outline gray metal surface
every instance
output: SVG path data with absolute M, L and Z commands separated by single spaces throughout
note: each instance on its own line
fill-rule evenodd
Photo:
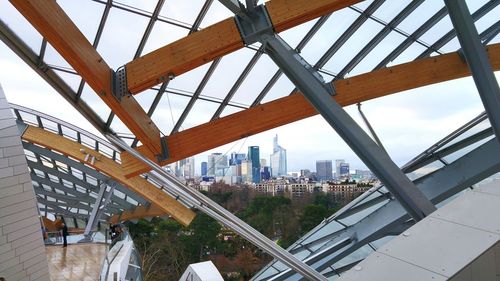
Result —
M 360 248 L 367 245 L 374 249 L 378 248 L 380 244 L 376 240 L 382 237 L 382 241 L 387 241 L 391 235 L 398 235 L 413 224 L 404 210 L 389 194 L 383 187 L 373 188 L 327 219 L 288 248 L 290 252 L 302 259 L 326 249 L 347 238 L 356 237 L 356 241 L 342 249 L 338 250 L 328 257 L 312 266 L 328 275 L 337 275 L 343 271 L 342 261 L 352 256 Z M 500 171 L 500 160 L 490 156 L 500 154 L 500 145 L 490 138 L 486 143 L 484 138 L 478 138 L 473 134 L 468 134 L 469 131 L 475 131 L 484 125 L 484 116 L 481 114 L 429 148 L 425 152 L 438 155 L 441 151 L 454 150 L 457 145 L 460 150 L 467 150 L 476 143 L 485 143 L 478 147 L 462 156 L 448 165 L 414 181 L 417 187 L 429 197 L 434 204 L 439 204 L 461 191 L 487 177 Z M 267 266 L 255 276 L 253 280 L 296 280 L 300 279 L 292 271 L 275 261 Z M 410 172 L 419 167 L 419 161 L 427 161 L 426 157 L 416 157 L 417 161 L 412 161 L 406 165 L 405 171 Z M 467 146 L 462 146 L 461 141 L 469 142 L 475 140 Z M 430 155 L 423 152 L 421 155 Z M 348 223 L 347 227 L 341 224 Z
M 325 88 L 324 83 L 310 72 L 311 67 L 301 59 L 299 55 L 294 51 L 282 40 L 275 36 L 269 35 L 264 35 L 261 39 L 267 53 L 298 88 L 299 88 L 306 98 L 336 131 L 367 166 L 385 185 L 414 219 L 418 221 L 435 210 L 435 208 L 425 196 L 421 194 L 390 158 L 357 124 L 342 108 L 336 101 L 332 99 L 329 92 Z
M 500 110 L 500 89 L 490 63 L 485 49 L 481 41 L 466 4 L 464 0 L 444 0 L 448 9 L 450 18 L 452 22 L 462 49 L 463 54 L 471 71 L 473 78 L 486 111 L 492 125 L 493 131 L 500 142 Z

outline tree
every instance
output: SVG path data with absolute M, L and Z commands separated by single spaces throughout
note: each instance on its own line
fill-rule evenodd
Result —
M 321 205 L 316 205 L 313 204 L 306 206 L 302 215 L 300 218 L 300 226 L 301 224 L 302 233 L 306 233 L 307 232 L 319 224 L 324 218 L 328 217 L 329 213 L 327 208 Z

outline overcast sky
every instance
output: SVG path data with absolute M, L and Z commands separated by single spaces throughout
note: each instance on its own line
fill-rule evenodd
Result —
M 464 78 L 412 90 L 363 103 L 363 110 L 394 161 L 401 165 L 464 123 L 482 112 L 483 108 L 474 84 L 471 78 Z M 256 135 L 196 156 L 196 167 L 199 172 L 200 161 L 206 161 L 206 156 L 212 152 L 230 153 L 234 151 L 246 152 L 249 145 L 260 145 L 262 158 L 268 159 L 272 149 L 272 139 L 277 133 L 280 145 L 287 150 L 289 172 L 306 168 L 315 171 L 315 160 L 327 160 L 344 159 L 351 164 L 351 168 L 366 168 L 363 164 L 327 123 L 319 115 Z M 95 129 L 57 93 L 6 46 L 0 42 L 0 81 L 9 101 L 38 110 L 69 122 L 95 133 Z M 113 40 L 103 41 L 98 50 L 114 70 L 131 59 L 147 21 L 142 19 L 132 26 L 119 26 L 117 19 L 127 14 L 113 10 L 104 34 L 111 29 L 116 37 L 133 34 L 134 38 L 125 38 L 122 42 L 135 42 L 130 44 L 110 45 Z M 224 97 L 253 53 L 244 49 L 224 59 L 202 94 L 213 97 Z M 264 55 L 233 100 L 248 105 L 278 68 Z M 73 5 L 67 0 L 60 0 L 60 4 L 75 20 L 86 36 L 93 38 L 103 8 L 101 4 L 83 2 L 83 7 Z M 189 99 L 169 94 L 163 100 L 152 119 L 164 133 L 168 133 Z M 37 53 L 39 36 L 27 27 L 22 17 L 5 0 L 1 0 L 0 18 L 12 26 L 28 40 Z M 151 42 L 146 45 L 145 53 L 187 34 L 183 29 L 157 24 L 151 36 Z M 192 93 L 207 70 L 208 64 L 173 79 L 170 86 L 175 89 L 182 89 Z M 182 128 L 188 128 L 208 121 L 218 104 L 198 102 Z M 322 40 L 330 35 L 326 29 L 317 34 L 317 39 L 302 55 L 313 64 L 329 46 L 332 40 Z M 174 1 L 177 5 L 169 5 L 170 1 L 166 1 L 170 17 L 191 22 L 195 19 L 183 18 L 189 9 L 185 1 Z M 227 11 L 216 2 L 201 26 L 206 26 L 228 16 Z M 294 86 L 283 77 L 265 101 L 287 95 Z M 105 119 L 109 111 L 90 90 L 86 89 L 83 97 Z M 295 44 L 314 22 L 310 22 L 282 35 L 291 45 Z M 334 22 L 324 25 L 348 26 L 356 16 L 353 11 L 339 13 Z M 146 109 L 156 93 L 148 91 L 136 97 Z M 62 66 L 68 65 L 49 49 L 47 57 L 50 63 Z M 352 106 L 346 108 L 349 114 L 364 128 L 356 108 Z M 80 80 L 68 74 L 61 74 L 74 88 Z M 373 34 L 381 28 L 371 23 L 366 32 Z M 334 72 L 338 71 L 333 60 L 325 68 Z M 355 42 L 350 45 L 351 49 L 362 48 L 363 42 Z M 458 47 L 455 42 L 445 48 L 453 50 Z M 114 129 L 120 132 L 123 126 L 116 122 Z M 195 14 L 201 6 L 202 1 L 193 1 L 197 5 Z M 155 2 L 146 1 L 151 12 Z M 229 108 L 223 116 L 237 110 Z M 342 60 L 342 52 L 338 53 L 336 60 Z M 350 75 L 363 72 L 362 67 Z M 90 13 L 95 18 L 84 20 Z M 395 38 L 396 45 L 401 38 Z M 98 12 L 88 12 L 99 8 Z M 493 42 L 499 42 L 498 36 Z M 331 39 L 339 34 L 333 34 Z

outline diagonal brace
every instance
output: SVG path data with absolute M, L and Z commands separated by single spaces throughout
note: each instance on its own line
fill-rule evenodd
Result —
M 500 89 L 494 74 L 485 48 L 482 44 L 473 20 L 471 15 L 464 0 L 444 0 L 451 20 L 462 48 L 462 52 L 470 69 L 478 91 L 492 127 L 497 139 L 500 140 Z
M 318 78 L 319 74 L 314 75 L 315 70 L 301 58 L 299 54 L 280 38 L 276 35 L 265 34 L 260 37 L 261 43 L 265 45 L 265 50 L 271 58 L 297 87 L 301 90 L 304 96 L 335 130 L 368 167 L 385 185 L 393 195 L 401 204 L 412 218 L 419 221 L 437 209 L 422 192 L 418 190 L 391 159 L 387 153 L 371 139 L 361 127 L 355 122 L 331 96 L 323 81 Z

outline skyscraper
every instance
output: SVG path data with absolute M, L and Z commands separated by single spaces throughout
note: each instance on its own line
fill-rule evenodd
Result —
M 248 149 L 248 160 L 251 162 L 252 168 L 251 172 L 252 176 L 252 182 L 257 183 L 261 182 L 260 181 L 260 155 L 259 146 L 249 146 Z
M 316 171 L 318 180 L 322 181 L 323 180 L 330 180 L 333 178 L 332 171 L 332 161 L 330 160 L 317 160 L 316 163 Z
M 201 174 L 202 176 L 206 176 L 207 175 L 208 167 L 208 163 L 206 162 L 201 162 Z
M 209 155 L 208 156 L 208 160 L 207 175 L 210 176 L 223 176 L 228 168 L 228 160 L 227 155 L 222 155 L 222 153 L 213 153 Z
M 345 163 L 345 160 L 343 159 L 337 159 L 336 161 L 335 159 L 336 167 L 336 171 L 335 176 L 336 178 L 340 178 L 341 174 L 340 167 L 342 163 Z
M 191 157 L 189 158 L 183 159 L 175 163 L 175 175 L 179 177 L 183 177 L 187 179 L 190 178 L 194 178 L 195 167 L 194 158 L 195 157 Z
M 231 157 L 229 161 L 229 165 L 231 166 L 241 164 L 241 162 L 245 159 L 246 155 L 244 153 L 240 153 L 232 152 L 231 155 Z
M 350 176 L 349 165 L 350 164 L 345 162 L 340 164 L 340 178 L 349 178 Z
M 287 162 L 286 149 L 282 148 L 278 143 L 278 136 L 276 135 L 273 140 L 273 154 L 271 154 L 270 159 L 271 175 L 274 177 L 282 176 L 287 174 Z

